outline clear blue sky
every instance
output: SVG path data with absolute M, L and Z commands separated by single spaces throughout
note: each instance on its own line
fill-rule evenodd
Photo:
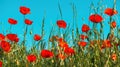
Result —
M 21 38 L 20 41 L 22 38 L 24 36 L 22 36 L 24 29 L 23 15 L 19 12 L 19 7 L 21 6 L 25 6 L 30 8 L 31 10 L 31 14 L 27 15 L 26 18 L 33 20 L 33 26 L 30 26 L 29 29 L 33 28 L 33 34 L 40 34 L 41 32 L 41 25 L 42 19 L 44 15 L 45 14 L 46 14 L 45 25 L 45 33 L 46 31 L 45 38 L 49 37 L 48 36 L 51 28 L 51 24 L 55 24 L 57 19 L 60 19 L 60 16 L 58 6 L 58 2 L 60 3 L 63 15 L 63 19 L 68 23 L 71 23 L 73 21 L 72 17 L 73 15 L 72 10 L 71 3 L 74 3 L 75 7 L 76 5 L 77 13 L 77 20 L 79 29 L 81 29 L 82 24 L 84 23 L 88 24 L 89 20 L 88 22 L 89 13 L 92 13 L 92 11 L 89 11 L 90 7 L 90 4 L 93 2 L 95 6 L 99 5 L 96 3 L 100 1 L 98 0 L 0 0 L 0 22 L 2 22 L 2 25 L 1 25 L 0 26 L 0 34 L 2 31 L 2 27 L 3 25 L 4 29 L 4 32 L 6 32 L 6 30 L 9 30 L 10 24 L 8 22 L 8 18 L 13 18 L 17 20 L 18 20 L 18 24 L 12 27 L 12 32 L 18 34 L 19 38 Z M 103 0 L 102 4 L 100 5 L 104 5 L 105 8 L 110 7 L 112 8 L 113 6 L 113 0 Z M 119 5 L 120 7 L 120 0 L 117 0 L 117 10 L 120 10 Z M 105 27 L 105 32 L 106 34 L 109 30 L 107 24 L 106 22 Z M 27 44 L 31 45 L 31 40 L 28 40 Z M 84 18 L 85 19 L 83 23 L 82 18 Z M 28 34 L 27 38 L 29 39 L 30 37 Z M 117 24 L 119 21 L 120 20 L 116 20 Z M 92 25 L 92 24 L 93 23 L 89 24 Z M 108 30 L 106 30 L 107 28 Z

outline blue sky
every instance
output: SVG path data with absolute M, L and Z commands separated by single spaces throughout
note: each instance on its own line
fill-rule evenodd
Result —
M 60 15 L 58 7 L 58 2 L 60 3 L 63 16 L 63 18 L 67 23 L 71 23 L 73 20 L 73 15 L 72 8 L 71 4 L 75 3 L 73 4 L 76 6 L 77 14 L 77 21 L 79 29 L 81 29 L 82 24 L 84 23 L 88 24 L 89 20 L 88 21 L 89 15 L 89 14 L 94 12 L 91 10 L 92 11 L 88 10 L 90 9 L 90 3 L 91 5 L 92 1 L 97 8 L 98 4 L 97 2 L 101 1 L 99 0 L 0 0 L 0 22 L 2 22 L 2 25 L 0 25 L 0 29 L 0 33 L 3 32 L 1 29 L 2 29 L 2 26 L 4 30 L 5 33 L 7 29 L 8 31 L 10 27 L 10 24 L 8 22 L 8 18 L 13 18 L 17 20 L 18 20 L 18 24 L 13 26 L 12 27 L 12 32 L 18 34 L 19 38 L 23 39 L 21 38 L 23 37 L 22 35 L 25 27 L 24 27 L 25 25 L 23 21 L 23 16 L 19 11 L 19 7 L 21 6 L 25 6 L 30 8 L 31 10 L 31 14 L 27 15 L 26 14 L 26 18 L 31 19 L 29 20 L 33 20 L 33 25 L 28 27 L 30 28 L 29 29 L 33 28 L 33 34 L 40 34 L 41 32 L 41 26 L 42 22 L 41 24 L 44 15 L 44 13 L 46 18 L 45 21 L 45 38 L 49 37 L 48 36 L 52 25 L 50 24 L 55 24 L 58 19 L 60 19 Z M 113 5 L 113 0 L 102 0 L 104 1 L 100 4 L 105 6 L 104 7 L 104 8 L 111 7 L 112 9 Z M 107 23 L 105 23 L 105 33 L 109 32 L 109 26 L 108 28 Z M 120 7 L 120 0 L 117 0 L 117 10 L 120 10 L 119 5 Z M 27 38 L 29 39 L 27 44 L 31 45 L 31 40 L 28 38 L 32 37 L 28 35 Z M 120 18 L 119 18 L 115 21 L 118 23 Z M 82 21 L 82 19 L 83 18 L 86 20 Z M 92 24 L 93 23 L 90 23 L 90 27 Z M 108 19 L 108 16 L 107 17 Z

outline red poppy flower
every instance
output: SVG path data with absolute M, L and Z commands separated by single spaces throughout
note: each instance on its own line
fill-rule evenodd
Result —
M 11 47 L 10 43 L 5 41 L 1 41 L 1 44 L 0 45 L 2 49 L 6 52 L 9 52 L 11 48 Z
M 85 39 L 88 38 L 88 36 L 81 34 L 80 37 L 83 41 Z
M 59 46 L 62 48 L 64 48 L 68 47 L 68 44 L 65 42 L 59 42 Z
M 109 16 L 112 16 L 118 13 L 117 11 L 111 8 L 106 8 L 104 12 L 106 14 Z
M 37 34 L 34 35 L 34 40 L 37 41 L 41 40 L 41 36 L 40 36 Z
M 103 43 L 103 47 L 107 47 L 108 48 L 112 47 L 111 42 L 108 40 L 104 40 Z
M 114 62 L 115 61 L 117 60 L 117 56 L 114 52 L 111 56 L 111 58 Z
M 9 18 L 8 21 L 9 23 L 14 25 L 17 24 L 17 20 L 13 19 L 14 18 Z
M 7 34 L 6 37 L 8 40 L 18 42 L 19 40 L 19 39 L 16 34 Z
M 31 54 L 27 56 L 27 60 L 30 62 L 35 62 L 36 60 L 36 56 L 33 54 Z
M 111 24 L 111 27 L 114 28 L 116 27 L 116 22 L 114 20 Z
M 0 33 L 0 40 L 4 40 L 5 38 L 5 36 L 4 35 Z
M 65 42 L 64 38 L 60 38 L 59 37 L 58 42 Z
M 19 42 L 19 38 L 17 36 L 14 41 L 17 42 Z
M 25 24 L 30 25 L 32 24 L 32 21 L 28 19 L 25 19 L 24 23 L 25 21 Z
M 84 24 L 83 24 L 82 28 L 82 32 L 88 32 L 90 29 L 88 25 Z
M 2 67 L 2 63 L 3 64 L 1 60 L 0 62 L 0 67 Z
M 64 49 L 64 51 L 67 55 L 71 55 L 75 54 L 75 53 L 74 49 L 73 49 L 69 47 L 68 47 Z
M 65 21 L 63 20 L 58 20 L 57 23 L 58 27 L 61 28 L 66 28 L 67 25 Z
M 84 47 L 87 45 L 87 42 L 83 41 L 81 41 L 77 43 L 79 44 L 77 45 Z
M 101 16 L 98 14 L 94 14 L 90 15 L 89 19 L 91 22 L 96 23 L 102 22 L 103 19 L 102 16 Z
M 42 50 L 40 55 L 44 58 L 50 58 L 54 56 L 52 52 L 48 50 Z
M 20 8 L 20 12 L 24 15 L 29 14 L 30 13 L 30 9 L 24 6 L 21 6 Z

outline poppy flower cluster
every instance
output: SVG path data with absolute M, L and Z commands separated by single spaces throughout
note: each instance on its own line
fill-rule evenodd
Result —
M 66 43 L 65 40 L 62 38 L 57 36 L 53 36 L 50 40 L 54 40 L 58 42 L 58 46 L 62 48 L 64 48 L 68 47 L 67 41 Z
M 45 49 L 43 49 L 40 54 L 41 57 L 44 58 L 51 58 L 55 55 L 50 51 Z M 37 58 L 36 55 L 32 54 L 28 54 L 30 55 L 27 55 L 27 58 L 28 62 L 35 62 Z
M 80 37 L 80 39 L 83 39 L 79 41 L 78 42 L 77 44 L 82 47 L 85 47 L 87 44 L 87 42 L 83 41 L 88 38 L 88 36 L 84 34 L 81 34 Z M 84 32 L 88 32 L 90 29 L 88 25 L 84 24 L 83 23 L 82 30 Z
M 61 48 L 59 49 L 58 50 L 58 55 L 57 53 L 56 58 L 58 58 L 62 60 L 63 60 L 69 56 L 76 54 L 75 53 L 74 49 L 70 47 L 69 46 L 67 42 L 62 38 L 57 36 L 52 36 L 54 37 L 50 38 L 50 41 L 53 42 L 55 41 L 59 43 L 58 44 L 57 46 Z
M 112 47 L 112 45 L 110 41 L 111 40 L 106 39 L 108 40 L 104 40 L 102 43 L 101 49 L 108 48 Z
M 30 8 L 29 8 L 25 6 L 21 6 L 20 9 L 20 13 L 24 15 L 30 14 Z M 34 22 L 28 19 L 25 19 L 25 16 L 24 19 L 25 24 L 30 25 Z
M 94 23 L 99 23 L 103 21 L 103 19 L 101 15 L 97 14 L 93 14 L 89 16 L 89 20 Z M 110 8 L 106 8 L 104 12 L 106 15 L 111 16 L 112 16 L 118 13 L 115 9 Z
M 68 42 L 64 42 L 66 41 L 62 38 L 60 38 L 59 37 L 58 42 L 59 47 L 64 49 L 64 53 L 68 55 L 68 56 L 76 54 L 75 53 L 75 52 L 73 48 L 69 47 L 70 46 L 66 43 Z M 60 52 L 61 52 L 61 51 L 60 50 Z
M 63 61 L 64 60 L 69 57 L 69 59 L 64 62 L 68 61 L 66 62 L 68 62 L 73 60 L 73 61 L 77 59 L 77 55 L 74 54 L 77 54 L 74 49 L 75 48 L 70 47 L 69 44 L 69 42 L 68 44 L 65 38 L 64 40 L 64 36 L 62 37 L 60 37 L 56 35 L 57 36 L 52 36 L 52 38 L 50 38 L 50 41 L 52 45 L 51 47 L 53 48 L 52 50 L 48 50 L 43 48 L 39 48 L 41 49 L 39 55 L 40 55 L 40 59 L 43 58 L 41 59 L 49 58 L 49 59 L 54 57 L 59 59 Z M 79 37 L 81 37 L 79 38 L 81 39 L 77 38 L 72 42 L 77 42 L 78 45 L 83 48 L 85 47 L 87 48 L 86 45 L 91 46 L 91 43 L 93 47 L 95 44 L 99 44 L 99 47 L 98 48 L 102 49 L 106 48 L 110 48 L 114 45 L 113 44 L 118 45 L 119 43 L 114 42 L 112 43 L 112 40 L 113 42 L 115 36 L 113 32 L 113 35 L 110 34 L 110 37 L 104 40 L 103 41 L 100 37 L 101 40 L 96 40 L 100 38 L 98 37 L 94 40 L 92 40 L 90 39 L 93 39 L 88 37 L 89 35 L 90 28 L 89 25 L 85 24 L 83 24 L 81 29 L 82 33 Z M 0 34 L 0 49 L 6 53 L 4 55 L 6 55 L 9 51 L 11 56 L 13 54 L 15 53 L 16 54 L 15 57 L 17 55 L 18 57 L 17 53 L 16 52 L 20 51 L 19 50 L 14 52 L 14 53 L 12 53 L 13 51 L 11 51 L 14 46 L 15 45 L 11 45 L 17 42 L 19 42 L 19 38 L 18 38 L 17 34 L 14 34 L 10 33 L 6 35 L 6 36 L 1 33 Z M 29 14 L 30 14 L 30 8 L 23 6 L 22 5 L 19 9 L 20 12 L 23 16 L 24 14 L 24 24 L 25 22 L 26 26 L 34 24 L 33 23 L 33 21 L 29 19 L 28 20 L 25 16 Z M 92 23 L 98 24 L 103 22 L 103 18 L 102 15 L 96 14 L 91 14 L 89 17 L 89 21 L 94 22 Z M 32 64 L 36 66 L 38 65 L 35 65 L 38 64 L 37 57 L 35 54 L 28 54 L 30 52 L 26 52 L 26 50 L 24 51 L 29 55 L 24 54 L 26 55 L 26 60 L 30 63 L 36 62 L 35 63 L 35 64 Z M 108 9 L 105 9 L 104 13 L 111 17 L 112 16 L 118 13 L 115 9 L 110 8 L 106 8 Z M 67 23 L 63 20 L 57 20 L 56 22 L 57 26 L 61 29 L 61 28 L 65 29 L 67 27 Z M 34 39 L 36 41 L 40 41 L 38 44 L 40 43 L 42 45 L 41 41 L 39 40 L 43 39 L 41 38 L 43 37 L 37 34 L 34 34 L 33 40 Z M 8 21 L 11 25 L 14 25 L 18 23 L 18 21 L 12 18 L 9 18 Z M 116 53 L 112 53 L 110 59 L 113 59 L 111 60 L 116 61 L 117 59 L 117 55 Z M 116 28 L 116 22 L 112 20 L 110 22 L 112 23 L 110 24 L 112 28 Z M 3 64 L 1 60 L 0 61 L 0 67 L 2 67 Z M 85 41 L 85 39 L 90 40 L 90 42 Z M 79 54 L 79 53 L 78 51 L 78 55 L 81 55 L 85 53 L 83 53 Z M 9 58 L 5 56 L 5 61 L 6 63 L 6 58 Z M 91 56 L 86 57 L 90 59 Z M 54 52 L 56 49 L 56 51 L 57 52 L 53 53 L 53 50 Z M 76 51 L 78 50 L 79 52 L 79 49 L 76 49 Z M 17 61 L 13 61 L 12 63 L 15 62 Z M 75 58 L 73 59 L 71 60 L 71 58 Z M 86 53 L 87 51 L 87 50 L 86 48 Z M 91 55 L 92 53 L 92 52 L 90 53 Z M 18 58 L 14 59 L 16 60 Z M 82 60 L 84 60 L 83 57 Z M 19 61 L 22 62 L 22 60 Z M 59 62 L 60 61 L 56 62 L 59 63 Z M 15 58 L 10 58 L 13 59 Z M 52 35 L 54 35 L 53 33 Z M 53 49 L 55 48 L 55 50 Z M 92 50 L 94 50 L 93 48 Z M 87 54 L 89 55 L 89 53 Z M 94 59 L 96 59 L 95 57 Z M 41 64 L 43 64 L 42 62 Z M 76 64 L 78 64 L 77 62 Z M 27 27 L 26 28 L 27 30 Z M 55 44 L 55 47 L 54 46 Z M 16 46 L 15 47 L 16 49 Z M 96 52 L 95 53 L 96 55 Z M 61 65 L 61 62 L 60 63 Z M 27 67 L 27 64 L 26 65 Z

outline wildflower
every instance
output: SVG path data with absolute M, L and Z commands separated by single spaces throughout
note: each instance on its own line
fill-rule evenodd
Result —
M 114 28 L 116 27 L 116 22 L 114 20 L 111 24 L 111 27 Z
M 109 16 L 112 16 L 118 13 L 115 9 L 110 8 L 106 8 L 104 12 L 106 14 Z
M 87 42 L 83 41 L 79 41 L 81 42 L 78 42 L 78 45 L 84 47 L 86 46 Z
M 67 55 L 71 55 L 75 54 L 75 53 L 74 49 L 70 48 L 71 47 L 66 47 L 64 50 L 64 51 Z
M 40 36 L 37 34 L 34 35 L 34 40 L 37 41 L 41 40 L 41 36 Z
M 62 48 L 64 48 L 68 47 L 68 44 L 65 42 L 59 42 L 59 46 Z
M 115 61 L 117 60 L 117 56 L 114 52 L 111 56 L 111 58 L 114 62 Z
M 82 32 L 88 32 L 90 29 L 88 25 L 84 24 L 82 26 Z
M 19 42 L 19 38 L 17 36 L 14 41 L 17 42 Z
M 25 21 L 25 24 L 30 25 L 32 24 L 32 21 L 28 19 L 25 19 L 24 23 Z
M 0 41 L 5 39 L 5 36 L 4 35 L 0 33 Z
M 66 41 L 62 38 L 58 38 L 57 41 L 60 42 L 64 42 Z
M 46 51 L 45 49 L 41 51 L 40 55 L 44 58 L 50 58 L 54 56 L 54 55 L 51 51 L 47 50 Z
M 89 20 L 94 23 L 98 23 L 102 22 L 103 19 L 102 16 L 101 16 L 98 14 L 92 14 L 91 16 L 90 14 Z
M 56 56 L 56 57 L 62 60 L 63 60 L 67 57 L 63 54 L 61 53 Z
M 19 40 L 19 39 L 16 34 L 7 34 L 6 37 L 8 40 L 18 42 Z
M 29 62 L 33 62 L 36 61 L 36 56 L 33 54 L 29 54 L 31 55 L 27 55 L 27 59 Z
M 3 62 L 1 60 L 0 63 L 0 67 L 2 67 Z
M 112 46 L 109 40 L 104 40 L 103 42 L 103 46 L 106 47 L 111 48 L 109 47 L 113 47 Z
M 5 41 L 1 41 L 0 47 L 6 52 L 9 52 L 11 48 L 11 47 L 10 43 Z
M 24 6 L 21 6 L 20 8 L 20 12 L 24 15 L 29 14 L 30 13 L 30 9 Z
M 17 24 L 17 20 L 13 19 L 14 18 L 9 18 L 8 21 L 9 23 L 14 25 Z
M 81 34 L 80 37 L 83 41 L 85 39 L 88 38 L 88 36 Z
M 66 28 L 67 25 L 65 21 L 63 20 L 58 20 L 57 23 L 58 27 L 61 28 Z

